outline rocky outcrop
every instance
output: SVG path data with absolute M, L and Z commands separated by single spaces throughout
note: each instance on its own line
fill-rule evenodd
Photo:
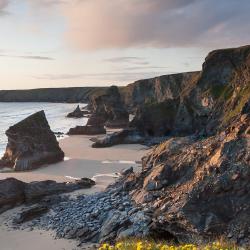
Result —
M 48 206 L 44 205 L 37 204 L 35 205 L 25 209 L 15 217 L 13 221 L 15 224 L 19 224 L 24 223 L 42 215 L 48 212 L 49 210 Z
M 67 114 L 67 117 L 70 118 L 80 118 L 84 117 L 84 112 L 81 110 L 79 104 L 74 111 Z
M 196 82 L 199 76 L 200 76 L 200 72 L 188 72 L 186 73 L 181 73 L 177 74 L 165 75 L 149 79 L 140 80 L 130 84 L 125 87 L 120 88 L 122 99 L 130 113 L 135 113 L 138 108 L 142 108 L 143 106 L 152 104 L 161 103 L 170 100 L 174 100 L 179 98 L 184 89 Z
M 180 137 L 172 138 L 154 148 L 143 160 L 143 171 L 138 174 L 130 173 L 121 184 L 123 188 L 130 191 L 130 194 L 138 204 L 143 204 L 154 212 L 152 213 L 153 222 L 150 227 L 151 233 L 159 235 L 168 235 L 170 238 L 188 242 L 211 239 L 215 239 L 222 236 L 241 244 L 245 244 L 249 243 L 250 235 L 249 229 L 250 221 L 250 187 L 249 183 L 250 175 L 250 136 L 249 132 L 250 122 L 250 113 L 246 114 L 238 115 L 224 131 L 216 134 L 205 139 L 199 139 L 199 137 Z
M 147 80 L 138 81 L 121 89 L 122 98 L 129 112 L 135 113 L 135 117 L 130 126 L 142 131 L 144 133 L 158 136 L 171 135 L 188 135 L 192 134 L 209 135 L 215 134 L 219 130 L 223 130 L 240 111 L 250 98 L 249 76 L 250 66 L 250 45 L 238 48 L 219 50 L 209 53 L 205 61 L 201 72 L 185 73 L 163 76 Z
M 40 111 L 32 115 L 20 122 L 15 125 L 10 127 L 6 132 L 8 138 L 8 142 L 5 153 L 3 157 L 0 162 L 0 167 L 8 167 L 12 168 L 16 171 L 24 171 L 29 170 L 40 167 L 40 166 L 61 161 L 64 159 L 64 154 L 62 150 L 61 150 L 54 134 L 50 129 L 49 125 L 46 118 L 44 111 Z
M 98 93 L 98 95 L 93 95 L 90 99 L 90 106 L 95 118 L 95 119 L 99 119 L 103 121 L 106 126 L 112 128 L 120 128 L 125 127 L 128 125 L 129 119 L 129 115 L 127 110 L 121 98 L 121 96 L 118 87 L 114 86 L 110 86 L 106 91 Z
M 43 198 L 48 196 L 57 195 L 63 193 L 72 192 L 72 191 L 84 188 L 89 188 L 96 184 L 95 182 L 87 178 L 85 178 L 78 180 L 74 183 L 58 183 L 54 181 L 45 181 L 26 183 L 13 178 L 8 178 L 0 181 L 0 213 L 1 213 L 17 205 L 19 205 L 25 202 L 35 202 L 39 201 Z
M 24 202 L 25 198 L 24 192 L 25 184 L 22 182 L 18 180 L 13 178 L 8 178 L 10 179 L 1 180 L 0 183 L 0 213 L 1 213 L 15 206 Z
M 113 146 L 119 144 L 140 144 L 144 142 L 145 140 L 145 138 L 142 133 L 138 132 L 139 131 L 125 129 L 121 131 L 106 135 L 104 138 L 97 139 L 92 146 L 94 148 L 101 148 Z
M 106 129 L 102 126 L 90 126 L 86 125 L 88 126 L 77 126 L 74 128 L 70 128 L 70 129 L 67 134 L 70 135 L 91 135 L 106 134 Z
M 54 229 L 57 237 L 63 237 L 67 239 L 76 239 L 80 241 L 80 243 L 89 242 L 95 243 L 104 242 L 113 242 L 124 237 L 135 236 L 142 237 L 148 234 L 148 225 L 152 222 L 147 211 L 143 211 L 134 205 L 127 193 L 122 191 L 114 186 L 102 192 L 86 196 L 79 196 L 75 199 L 69 199 L 62 203 L 54 204 L 51 208 L 52 212 L 44 215 L 42 217 L 30 222 L 30 225 L 34 228 L 49 230 Z
M 95 114 L 92 114 L 89 118 L 87 124 L 87 126 L 102 127 L 106 126 L 105 125 L 106 120 L 105 117 L 100 114 L 99 115 Z
M 175 117 L 178 111 L 179 104 L 179 100 L 169 100 L 165 102 L 145 105 L 137 110 L 135 117 L 130 123 L 129 127 L 135 128 L 141 132 L 145 136 L 166 136 L 170 135 L 175 128 Z

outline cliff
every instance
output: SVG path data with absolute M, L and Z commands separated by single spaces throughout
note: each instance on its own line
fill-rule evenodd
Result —
M 123 100 L 129 111 L 135 113 L 135 118 L 130 126 L 140 130 L 147 136 L 182 135 L 192 134 L 209 135 L 214 134 L 219 130 L 225 128 L 230 121 L 239 113 L 245 104 L 250 98 L 250 46 L 245 46 L 237 48 L 220 50 L 210 52 L 205 61 L 201 72 L 185 73 L 158 77 L 153 79 L 138 81 L 121 89 Z
M 90 96 L 106 88 L 104 87 L 74 87 L 70 88 L 44 88 L 40 89 L 22 90 L 0 90 L 0 102 L 58 102 L 58 103 L 62 102 L 73 103 L 87 103 Z
M 246 113 L 238 116 L 226 130 L 213 136 L 200 140 L 190 137 L 176 137 L 168 140 L 153 149 L 148 155 L 143 158 L 142 172 L 137 174 L 133 173 L 126 177 L 121 186 L 130 191 L 130 194 L 138 204 L 143 204 L 148 210 L 152 211 L 152 216 L 153 222 L 150 227 L 152 233 L 158 235 L 163 235 L 172 239 L 176 239 L 182 242 L 195 242 L 214 239 L 221 237 L 242 244 L 249 244 L 249 226 L 250 198 L 249 194 L 250 162 L 250 113 Z

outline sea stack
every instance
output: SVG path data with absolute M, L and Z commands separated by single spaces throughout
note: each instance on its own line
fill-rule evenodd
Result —
M 78 105 L 75 110 L 67 115 L 68 118 L 80 118 L 84 117 L 84 112 L 81 110 L 79 105 Z
M 64 152 L 60 149 L 59 144 L 54 134 L 51 130 L 45 115 L 44 111 L 40 111 L 28 117 L 20 122 L 9 128 L 6 132 L 8 138 L 8 142 L 5 153 L 3 157 L 0 162 L 0 167 L 8 167 L 12 168 L 16 171 L 22 171 L 31 170 L 39 167 L 45 164 L 49 164 L 58 162 L 64 160 Z

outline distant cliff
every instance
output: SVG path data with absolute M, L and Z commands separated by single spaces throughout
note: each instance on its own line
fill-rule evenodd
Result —
M 0 90 L 0 102 L 56 102 L 61 103 L 59 102 L 75 103 L 77 102 L 84 103 L 88 102 L 89 97 L 94 94 L 106 88 L 104 87 L 74 87 L 70 88 L 44 88 L 40 89 L 20 90 Z

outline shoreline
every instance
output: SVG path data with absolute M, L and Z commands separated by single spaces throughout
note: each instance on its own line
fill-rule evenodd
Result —
M 71 136 L 59 140 L 60 146 L 65 153 L 66 160 L 55 164 L 48 165 L 33 171 L 18 173 L 0 173 L 0 179 L 11 177 L 27 182 L 46 180 L 54 180 L 58 182 L 62 182 L 69 181 L 73 178 L 83 178 L 81 177 L 95 178 L 96 185 L 88 189 L 84 189 L 74 192 L 73 195 L 85 194 L 88 195 L 96 193 L 105 190 L 106 187 L 114 181 L 115 173 L 118 173 L 122 170 L 132 166 L 136 172 L 141 170 L 140 161 L 143 155 L 147 154 L 148 148 L 142 145 L 120 145 L 108 148 L 101 148 L 99 149 L 91 148 L 92 141 L 88 140 L 94 136 Z M 78 249 L 76 245 L 77 241 L 73 240 L 59 239 L 55 239 L 53 232 L 41 230 L 28 231 L 22 230 L 12 230 L 4 223 L 11 218 L 12 218 L 15 213 L 21 209 L 21 207 L 17 207 L 6 212 L 0 215 L 0 237 L 1 245 L 4 250 L 33 250 L 33 246 L 27 243 L 32 240 L 32 245 L 41 245 L 41 249 L 47 248 L 53 250 L 72 250 Z M 90 245 L 85 245 L 80 247 L 83 249 L 89 249 Z

